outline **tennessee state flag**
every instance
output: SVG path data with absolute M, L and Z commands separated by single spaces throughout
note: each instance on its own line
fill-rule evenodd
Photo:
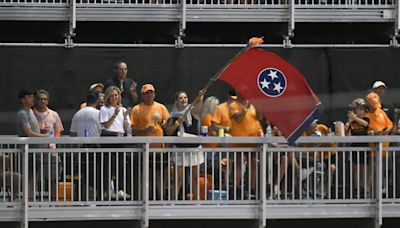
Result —
M 221 73 L 218 79 L 226 82 L 232 86 L 241 96 L 248 100 L 256 107 L 257 111 L 267 118 L 269 121 L 279 129 L 290 144 L 294 143 L 297 139 L 311 123 L 311 122 L 318 117 L 322 110 L 322 106 L 320 101 L 309 86 L 301 73 L 292 65 L 280 57 L 272 53 L 259 48 L 247 48 L 236 57 L 232 61 Z

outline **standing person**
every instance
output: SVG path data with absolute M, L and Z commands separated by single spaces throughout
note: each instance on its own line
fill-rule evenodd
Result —
M 109 79 L 104 82 L 104 86 L 106 90 L 111 86 L 116 86 L 121 91 L 121 95 L 122 99 L 121 101 L 123 107 L 129 108 L 133 107 L 137 100 L 138 95 L 136 90 L 137 84 L 133 79 L 127 78 L 128 68 L 127 63 L 121 61 L 115 64 L 115 76 Z
M 100 111 L 96 108 L 98 100 L 98 94 L 91 92 L 89 92 L 86 97 L 86 103 L 85 101 L 86 106 L 75 113 L 72 119 L 70 130 L 70 135 L 74 137 L 100 137 L 101 131 L 101 125 L 99 119 Z
M 232 122 L 231 136 L 259 136 L 263 134 L 262 126 L 259 120 L 263 118 L 257 113 L 255 108 L 250 102 L 239 95 L 236 100 L 232 101 L 229 105 L 229 114 Z M 242 158 L 247 159 L 248 171 L 251 173 L 250 178 L 250 183 L 251 192 L 248 194 L 254 196 L 256 193 L 256 173 L 257 171 L 256 166 L 257 158 L 256 153 L 252 152 L 250 157 L 246 152 L 245 156 L 241 156 L 241 152 L 236 154 L 236 181 L 237 185 L 236 194 L 238 194 L 240 200 L 243 193 L 241 189 L 246 189 L 242 180 L 242 169 L 243 163 Z M 254 147 L 259 146 L 256 144 L 235 144 L 234 147 Z
M 369 107 L 369 111 L 366 115 L 370 120 L 368 127 L 369 134 L 374 135 L 388 135 L 391 133 L 393 126 L 393 122 L 389 118 L 385 112 L 381 108 L 381 103 L 379 95 L 373 92 L 371 92 L 366 96 L 365 100 Z M 382 154 L 382 158 L 384 159 L 388 159 L 387 152 L 383 150 Z M 383 142 L 382 145 L 384 148 L 389 146 L 389 142 Z M 377 146 L 375 143 L 368 144 L 373 148 Z M 383 180 L 384 185 L 382 186 L 386 186 L 385 181 L 389 180 Z M 373 151 L 372 155 L 375 157 L 375 153 Z M 384 160 L 383 165 L 387 162 Z M 368 186 L 372 186 L 370 182 Z M 383 188 L 383 192 L 387 191 Z M 368 179 L 371 181 L 371 178 Z
M 86 106 L 75 113 L 72 119 L 70 130 L 71 137 L 100 137 L 101 131 L 101 127 L 99 119 L 100 111 L 96 107 L 98 101 L 98 97 L 99 93 L 89 92 L 86 97 Z M 81 155 L 82 170 L 86 170 L 85 166 L 89 168 L 89 173 L 85 172 L 82 172 L 82 178 L 81 180 L 83 193 L 81 194 L 85 197 L 87 195 L 95 199 L 97 195 L 94 192 L 89 194 L 84 194 L 89 190 L 94 190 L 87 187 L 95 187 L 95 191 L 99 188 L 101 181 L 101 169 L 100 158 L 99 154 L 93 153 L 83 153 Z M 100 147 L 96 144 L 84 144 L 81 148 L 97 148 Z M 86 179 L 88 182 L 89 186 L 86 185 Z M 86 159 L 87 154 L 90 158 Z M 85 163 L 88 159 L 89 164 Z M 96 184 L 93 182 L 96 178 Z M 95 155 L 97 156 L 95 161 Z M 96 164 L 93 162 L 96 161 Z M 93 171 L 96 170 L 96 173 Z
M 100 112 L 101 136 L 124 136 L 131 124 L 128 116 L 129 112 L 121 103 L 121 92 L 119 88 L 115 86 L 110 86 L 105 93 L 105 105 L 101 107 Z M 119 166 L 118 175 L 118 181 L 116 178 L 116 172 L 115 168 L 116 159 L 116 155 L 110 152 L 104 154 L 105 158 L 104 159 L 104 184 L 103 188 L 110 198 L 115 198 L 117 193 L 120 198 L 130 198 L 130 195 L 125 192 L 124 188 L 129 189 L 129 186 L 124 186 L 124 178 L 121 178 L 125 167 L 123 155 L 122 153 L 118 153 L 118 168 Z M 109 148 L 121 147 L 123 145 L 110 144 L 112 145 L 103 145 L 104 147 Z M 108 167 L 109 160 L 111 160 L 111 167 Z M 113 187 L 114 179 L 117 185 Z M 111 173 L 112 177 L 108 177 L 109 173 Z M 117 192 L 114 190 L 120 190 Z
M 18 110 L 16 124 L 17 122 L 17 135 L 20 137 L 48 137 L 48 135 L 40 133 L 40 129 L 34 113 L 31 109 L 34 103 L 34 91 L 23 89 L 19 91 L 18 99 L 22 107 Z M 29 192 L 28 196 L 30 200 L 33 198 L 33 173 L 32 167 L 33 169 L 33 157 L 31 153 L 29 156 L 29 167 L 28 174 L 29 172 L 28 183 Z
M 180 91 L 175 94 L 175 101 L 173 109 L 170 114 L 171 118 L 167 121 L 167 134 L 170 135 L 185 137 L 198 137 L 200 129 L 200 116 L 199 116 L 202 104 L 203 92 L 201 91 L 199 96 L 202 97 L 194 103 L 191 110 L 187 111 L 187 109 L 191 107 L 188 102 L 188 98 L 187 93 L 183 91 Z M 177 200 L 179 191 L 182 186 L 184 168 L 189 167 L 191 168 L 190 179 L 191 177 L 189 194 L 185 195 L 186 198 L 198 200 L 198 180 L 200 168 L 199 166 L 204 163 L 204 156 L 200 144 L 175 144 L 174 147 L 191 148 L 196 148 L 195 151 L 190 151 L 182 153 L 180 152 L 174 153 L 173 157 L 176 167 L 177 172 L 176 183 L 172 188 L 172 198 Z
M 47 134 L 51 137 L 55 137 L 57 138 L 61 137 L 61 133 L 64 129 L 61 119 L 58 114 L 58 113 L 48 108 L 49 101 L 50 95 L 46 90 L 40 89 L 36 93 L 35 98 L 34 113 L 38 122 L 41 133 Z M 51 195 L 53 199 L 55 199 L 56 187 L 55 185 L 61 171 L 61 167 L 57 168 L 59 173 L 56 173 L 57 169 L 56 170 L 57 161 L 59 158 L 57 154 L 51 153 L 44 153 L 43 156 L 43 160 L 39 158 L 39 160 L 42 160 L 43 172 L 44 182 L 51 181 Z M 47 146 L 42 145 L 44 148 L 48 148 L 55 149 L 56 145 L 52 143 Z M 50 164 L 48 164 L 48 156 L 50 156 Z M 48 174 L 50 169 L 50 177 Z
M 169 113 L 167 109 L 164 105 L 159 103 L 155 101 L 155 90 L 153 84 L 144 84 L 141 89 L 141 94 L 143 102 L 133 107 L 131 114 L 132 131 L 133 135 L 138 136 L 164 136 L 164 129 L 166 122 L 169 117 Z M 156 197 L 160 197 L 161 189 L 161 177 L 162 173 L 161 164 L 160 165 L 162 153 L 156 153 L 156 164 L 153 163 L 153 158 L 154 154 L 152 153 L 149 160 L 150 179 L 156 178 L 156 186 L 152 186 L 150 188 L 156 187 L 156 192 L 157 196 L 150 195 L 152 199 L 156 199 Z M 159 143 L 152 143 L 149 147 L 156 148 L 164 148 L 164 145 Z M 168 164 L 164 164 L 163 171 L 168 170 Z M 153 166 L 156 166 L 156 173 L 153 173 Z M 167 159 L 163 159 L 164 162 L 168 162 Z M 151 186 L 153 181 L 150 181 Z M 168 180 L 165 177 L 164 180 Z
M 355 98 L 349 106 L 353 110 L 348 112 L 348 120 L 345 125 L 345 129 L 346 135 L 359 136 L 368 134 L 368 127 L 370 120 L 366 115 L 368 108 L 367 104 L 363 98 Z M 352 152 L 353 174 L 353 186 L 356 186 L 353 190 L 353 197 L 364 196 L 367 190 L 368 190 L 365 185 L 367 179 L 366 166 L 369 159 L 365 151 L 361 151 L 359 152 Z M 351 146 L 354 147 L 368 147 L 368 143 L 352 143 Z M 359 191 L 361 195 L 357 195 Z M 359 182 L 360 186 L 357 185 Z
M 58 113 L 48 108 L 48 106 L 50 95 L 46 90 L 41 89 L 36 92 L 35 99 L 35 103 L 33 111 L 34 111 L 36 118 L 38 122 L 41 133 L 49 134 L 49 136 L 57 137 L 61 137 L 61 133 L 64 129 L 61 119 L 58 114 Z M 55 148 L 55 145 L 50 145 L 51 148 Z

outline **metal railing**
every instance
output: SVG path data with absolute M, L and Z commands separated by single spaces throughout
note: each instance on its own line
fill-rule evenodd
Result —
M 168 137 L 140 137 L 72 138 L 48 139 L 0 137 L 0 202 L 1 220 L 31 221 L 36 220 L 101 219 L 120 217 L 143 220 L 146 225 L 149 219 L 193 217 L 196 210 L 202 211 L 196 218 L 211 216 L 222 219 L 237 214 L 237 218 L 257 218 L 263 221 L 267 218 L 328 217 L 377 217 L 377 225 L 382 224 L 382 217 L 400 217 L 400 158 L 398 154 L 400 137 L 396 136 L 367 137 L 302 137 L 295 146 L 287 146 L 283 138 L 273 137 L 238 137 L 226 138 L 210 137 L 190 138 Z M 55 212 L 61 209 L 72 217 L 59 217 Z M 113 208 L 114 214 L 103 214 L 104 208 Z M 294 215 L 288 212 L 311 204 Z M 231 209 L 233 214 L 213 211 L 223 209 Z M 76 212 L 79 207 L 82 212 L 91 211 L 91 216 Z M 390 142 L 392 146 L 385 148 L 381 147 L 383 142 Z M 49 143 L 56 143 L 56 149 L 49 148 Z M 323 210 L 311 214 L 316 207 Z M 137 213 L 127 213 L 126 207 Z M 341 209 L 343 205 L 352 212 Z M 331 209 L 335 213 L 325 213 Z M 204 212 L 205 207 L 211 210 Z

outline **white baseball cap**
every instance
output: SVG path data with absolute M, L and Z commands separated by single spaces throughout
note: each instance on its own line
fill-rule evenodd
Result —
M 386 84 L 382 81 L 375 81 L 372 87 L 374 89 L 378 88 L 382 86 L 386 88 Z

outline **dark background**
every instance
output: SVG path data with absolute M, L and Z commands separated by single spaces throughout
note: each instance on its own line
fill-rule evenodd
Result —
M 0 119 L 1 123 L 0 134 L 16 134 L 15 127 L 15 113 L 19 106 L 17 97 L 18 91 L 22 88 L 38 89 L 42 88 L 48 90 L 50 94 L 50 107 L 59 112 L 66 130 L 63 134 L 68 134 L 70 120 L 84 98 L 89 86 L 96 82 L 102 82 L 113 75 L 113 64 L 120 60 L 126 61 L 128 65 L 128 77 L 132 78 L 138 82 L 139 86 L 145 83 L 152 83 L 156 88 L 156 100 L 165 104 L 170 108 L 173 102 L 175 91 L 186 90 L 192 100 L 198 92 L 217 71 L 221 67 L 241 49 L 239 48 L 185 48 L 181 49 L 171 48 L 75 48 L 71 49 L 59 48 L 49 48 L 1 47 L 0 51 L 1 103 Z M 306 49 L 302 48 L 287 49 L 279 48 L 266 49 L 279 55 L 297 67 L 303 74 L 311 87 L 324 104 L 325 110 L 319 121 L 331 126 L 334 120 L 346 120 L 347 104 L 357 97 L 363 97 L 375 80 L 384 80 L 389 88 L 384 99 L 393 103 L 398 107 L 400 102 L 400 82 L 398 78 L 400 70 L 400 50 L 393 48 L 365 48 L 361 49 L 319 48 Z M 224 101 L 229 87 L 222 82 L 217 82 L 210 87 L 206 96 L 214 95 Z

